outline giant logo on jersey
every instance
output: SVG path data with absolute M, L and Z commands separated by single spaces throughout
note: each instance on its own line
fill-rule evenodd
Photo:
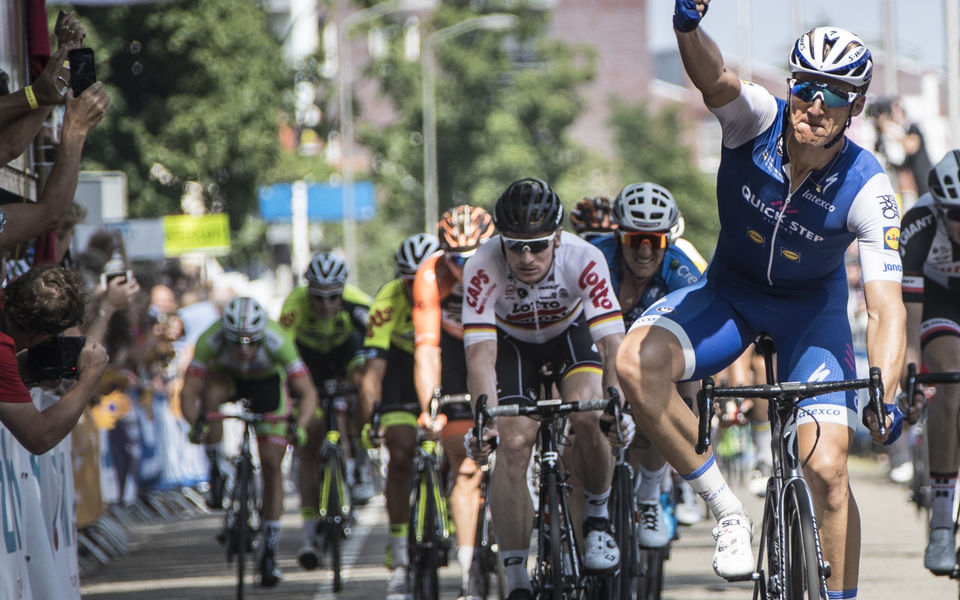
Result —
M 900 227 L 884 227 L 884 247 L 888 249 L 896 251 L 899 249 L 900 233 Z
M 606 279 L 601 277 L 594 269 L 597 263 L 592 259 L 581 273 L 578 279 L 578 284 L 581 289 L 585 290 L 589 289 L 588 294 L 594 306 L 598 308 L 609 309 L 613 308 L 612 302 L 608 296 L 610 292 L 610 287 Z
M 900 236 L 900 243 L 906 245 L 911 237 L 918 232 L 932 224 L 933 220 L 933 214 L 929 214 L 911 223 L 906 229 L 901 231 Z

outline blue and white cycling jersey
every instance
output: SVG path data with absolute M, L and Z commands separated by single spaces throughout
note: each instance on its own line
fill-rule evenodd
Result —
M 845 249 L 857 239 L 864 282 L 878 280 L 901 281 L 902 271 L 899 254 L 900 212 L 889 180 L 874 156 L 844 137 L 840 152 L 822 169 L 810 173 L 791 194 L 789 158 L 783 133 L 788 130 L 787 104 L 757 85 L 742 83 L 740 97 L 722 107 L 713 109 L 723 129 L 723 146 L 717 188 L 721 229 L 715 253 L 706 273 L 697 283 L 672 293 L 650 307 L 632 327 L 656 325 L 670 330 L 684 349 L 685 367 L 682 380 L 697 379 L 716 373 L 736 359 L 761 330 L 770 333 L 776 345 L 778 376 L 782 381 L 829 381 L 857 376 L 846 309 L 847 285 L 844 263 Z M 855 427 L 858 418 L 855 392 L 824 395 L 804 401 L 800 424 L 812 419 Z
M 624 322 L 629 327 L 648 307 L 668 293 L 696 282 L 701 277 L 704 266 L 703 259 L 689 243 L 683 244 L 672 244 L 665 250 L 659 271 L 651 280 L 638 302 L 633 307 L 621 306 Z M 601 250 L 609 268 L 614 293 L 619 297 L 622 269 L 622 253 L 614 233 L 593 238 L 589 241 Z M 695 256 L 690 256 L 684 247 L 688 247 Z

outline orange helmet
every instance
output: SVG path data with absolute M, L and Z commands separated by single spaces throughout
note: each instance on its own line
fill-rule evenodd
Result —
M 446 211 L 442 216 L 438 224 L 438 236 L 441 248 L 445 251 L 460 253 L 465 253 L 475 250 L 481 244 L 493 236 L 495 227 L 491 215 L 483 208 L 467 205 L 458 205 Z

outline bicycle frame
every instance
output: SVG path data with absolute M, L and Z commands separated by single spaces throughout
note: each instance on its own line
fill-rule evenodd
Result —
M 801 581 L 794 581 L 795 557 L 791 556 L 792 534 L 800 527 L 800 552 L 809 551 L 803 540 L 804 536 L 811 535 L 816 567 L 817 597 L 825 596 L 829 566 L 823 560 L 812 495 L 803 475 L 803 466 L 807 460 L 800 457 L 797 430 L 798 405 L 801 400 L 830 392 L 866 388 L 870 390 L 870 407 L 879 417 L 881 435 L 885 434 L 885 410 L 879 391 L 882 386 L 879 368 L 870 368 L 870 378 L 829 382 L 791 382 L 777 383 L 773 365 L 773 341 L 767 334 L 761 334 L 755 342 L 764 358 L 767 384 L 717 389 L 712 378 L 706 378 L 698 395 L 699 425 L 697 452 L 703 454 L 709 445 L 709 418 L 715 398 L 736 397 L 768 398 L 772 441 L 773 474 L 768 482 L 761 532 L 761 539 L 756 571 L 749 578 L 755 581 L 754 598 L 796 600 L 793 589 L 795 585 L 806 585 L 809 594 L 813 587 Z M 793 527 L 787 525 L 794 509 L 801 520 Z M 765 574 L 763 569 L 764 549 L 766 553 L 767 563 L 771 572 Z
M 351 519 L 352 503 L 349 490 L 346 484 L 346 469 L 336 411 L 332 401 L 338 388 L 325 386 L 325 393 L 322 399 L 326 429 L 325 437 L 320 449 L 320 466 L 321 472 L 317 530 L 323 534 L 324 546 L 332 557 L 333 588 L 336 593 L 342 590 L 342 579 L 341 574 L 342 560 L 341 541 L 349 537 L 351 532 L 349 524 Z
M 562 400 L 541 400 L 532 405 L 512 404 L 486 408 L 486 398 L 481 396 L 478 400 L 477 412 L 483 418 L 477 418 L 476 431 L 483 431 L 483 421 L 495 416 L 520 416 L 539 417 L 539 425 L 537 433 L 537 451 L 539 503 L 535 526 L 538 533 L 538 554 L 533 583 L 539 597 L 559 599 L 567 592 L 579 593 L 584 587 L 584 573 L 580 556 L 581 552 L 570 518 L 566 495 L 566 474 L 559 468 L 560 456 L 556 421 L 572 412 L 604 409 L 608 405 L 609 399 L 590 400 L 565 404 Z M 561 552 L 558 565 L 551 544 L 560 544 Z M 555 513 L 559 516 L 559 523 L 553 522 Z

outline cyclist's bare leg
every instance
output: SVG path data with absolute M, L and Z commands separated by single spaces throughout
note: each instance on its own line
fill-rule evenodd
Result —
M 258 446 L 263 486 L 263 496 L 261 512 L 264 521 L 274 521 L 279 520 L 282 510 L 283 491 L 281 463 L 286 450 L 286 444 L 264 437 L 259 437 Z
M 932 473 L 956 473 L 960 467 L 960 437 L 957 432 L 960 425 L 960 385 L 938 384 L 935 395 L 928 407 L 927 432 L 929 443 L 929 465 Z M 931 372 L 944 371 L 954 371 L 960 369 L 960 337 L 950 336 L 940 336 L 926 343 L 923 350 L 923 361 Z
M 600 494 L 609 490 L 614 461 L 609 445 L 599 427 L 600 413 L 595 411 L 570 414 L 569 419 L 575 432 L 570 463 L 571 470 L 578 473 L 585 491 L 592 494 Z M 579 372 L 570 375 L 564 379 L 561 385 L 561 396 L 567 401 L 577 401 L 603 397 L 600 374 L 590 372 Z
M 811 489 L 814 501 L 820 534 L 823 559 L 831 565 L 831 577 L 826 581 L 830 590 L 851 590 L 857 587 L 860 552 L 860 518 L 858 508 L 849 485 L 847 465 L 848 452 L 854 436 L 853 430 L 844 424 L 834 423 L 819 423 L 820 437 L 817 441 L 817 423 L 806 423 L 798 427 L 798 437 L 800 456 L 805 458 L 816 443 L 816 449 L 804 469 L 804 476 Z
M 410 489 L 412 477 L 414 451 L 416 444 L 417 428 L 407 425 L 395 425 L 387 428 L 384 434 L 384 442 L 389 454 L 385 487 L 385 497 L 389 523 L 393 525 L 403 525 L 409 522 L 410 504 Z
M 499 544 L 503 551 L 526 551 L 529 546 L 532 527 L 533 505 L 527 490 L 526 478 L 527 468 L 536 436 L 537 424 L 532 420 L 522 417 L 504 417 L 497 420 L 499 440 L 495 467 L 492 474 L 489 495 L 491 510 Z
M 201 398 L 201 411 L 206 412 L 214 412 L 219 410 L 219 406 L 231 400 L 230 395 L 232 388 L 231 380 L 218 371 L 209 371 Z M 208 423 L 209 430 L 206 441 L 207 445 L 219 444 L 222 437 L 222 421 L 212 421 Z
M 449 464 L 449 470 L 453 477 L 453 484 L 449 496 L 451 514 L 457 531 L 458 559 L 463 570 L 463 583 L 468 582 L 469 566 L 472 558 L 480 496 L 480 482 L 482 478 L 482 472 L 474 461 L 466 456 L 466 450 L 464 446 L 464 436 L 461 434 L 442 437 L 441 442 Z

